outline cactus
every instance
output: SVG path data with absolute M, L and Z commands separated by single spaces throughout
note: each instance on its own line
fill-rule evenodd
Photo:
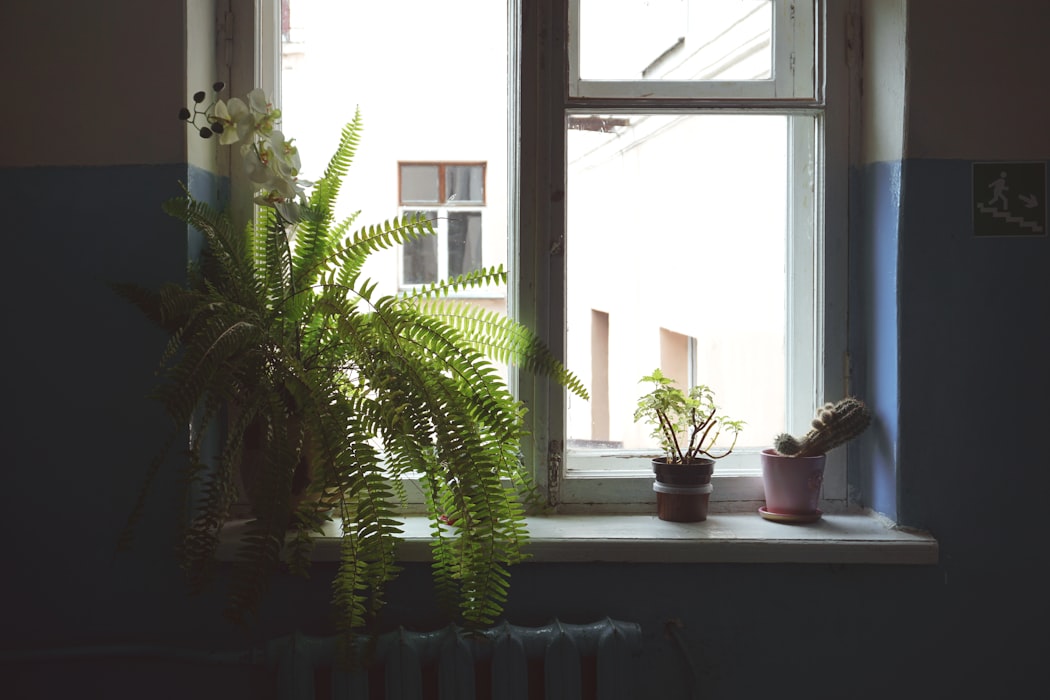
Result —
M 785 433 L 777 436 L 774 442 L 775 450 L 782 455 L 803 457 L 820 455 L 854 438 L 864 431 L 871 422 L 872 416 L 869 408 L 861 401 L 853 397 L 847 397 L 834 404 L 829 403 L 819 409 L 812 423 L 812 429 L 801 439 Z

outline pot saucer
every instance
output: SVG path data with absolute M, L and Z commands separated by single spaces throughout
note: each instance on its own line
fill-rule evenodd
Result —
M 812 513 L 804 514 L 783 514 L 769 511 L 764 505 L 757 510 L 764 519 L 775 522 L 800 524 L 816 522 L 822 517 L 822 513 L 819 509 Z

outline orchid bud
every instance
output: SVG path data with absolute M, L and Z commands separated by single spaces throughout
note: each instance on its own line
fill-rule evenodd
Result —
M 206 97 L 206 93 L 203 91 L 197 91 L 193 96 L 193 101 L 198 104 L 204 101 Z
M 217 92 L 221 92 L 225 87 L 224 82 L 218 81 L 213 84 L 212 87 L 213 91 Z
M 179 120 L 189 120 L 191 117 L 191 113 L 188 108 L 184 107 L 179 110 Z
M 201 137 L 206 139 L 211 137 L 213 135 L 213 131 L 207 127 L 201 127 L 199 134 Z

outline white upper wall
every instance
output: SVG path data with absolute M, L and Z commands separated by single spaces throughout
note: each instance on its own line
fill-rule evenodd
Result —
M 155 164 L 185 162 L 185 130 L 172 130 L 180 106 L 186 101 L 186 9 L 212 0 L 149 2 L 141 0 L 108 0 L 97 2 L 70 2 L 66 0 L 36 0 L 5 3 L 3 54 L 5 96 L 9 102 L 3 118 L 8 140 L 0 156 L 0 166 Z
M 1043 0 L 915 0 L 907 3 L 908 45 L 908 98 L 906 156 L 910 158 L 1013 159 L 1050 159 L 1050 82 L 1047 78 L 1050 59 L 1050 2 Z
M 862 43 L 862 93 L 861 98 L 862 148 L 861 157 L 864 162 L 899 161 L 904 153 L 904 126 L 906 103 L 907 62 L 906 43 L 906 0 L 868 0 L 861 5 Z

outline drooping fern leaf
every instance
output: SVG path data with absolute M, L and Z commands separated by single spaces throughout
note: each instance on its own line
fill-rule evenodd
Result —
M 173 440 L 193 424 L 186 450 L 183 494 L 196 494 L 184 524 L 179 553 L 192 588 L 207 586 L 214 570 L 216 549 L 236 498 L 249 496 L 252 516 L 244 525 L 229 583 L 229 617 L 243 621 L 258 611 L 275 572 L 308 573 L 312 543 L 333 519 L 341 536 L 340 562 L 332 583 L 332 598 L 341 630 L 359 630 L 373 620 L 385 602 L 386 585 L 398 575 L 397 546 L 402 534 L 398 508 L 405 494 L 401 478 L 420 473 L 433 534 L 434 576 L 438 591 L 465 625 L 485 625 L 495 619 L 506 600 L 511 567 L 522 559 L 527 538 L 523 503 L 533 488 L 519 458 L 525 433 L 524 408 L 509 391 L 499 365 L 508 363 L 548 377 L 586 398 L 584 385 L 527 329 L 509 318 L 453 301 L 450 292 L 506 284 L 503 267 L 478 270 L 402 295 L 379 295 L 377 282 L 362 275 L 371 254 L 436 232 L 422 215 L 359 227 L 355 215 L 336 221 L 334 206 L 360 140 L 360 113 L 343 130 L 338 148 L 294 225 L 276 208 L 262 207 L 245 229 L 237 230 L 224 214 L 186 196 L 165 204 L 165 210 L 201 233 L 207 246 L 199 261 L 188 267 L 187 281 L 152 291 L 121 284 L 114 288 L 170 334 L 160 359 L 157 395 L 171 418 Z M 212 452 L 203 437 L 207 426 L 219 426 L 220 446 Z M 130 527 L 142 516 L 144 495 L 133 509 Z M 163 463 L 162 458 L 149 468 L 146 491 Z

